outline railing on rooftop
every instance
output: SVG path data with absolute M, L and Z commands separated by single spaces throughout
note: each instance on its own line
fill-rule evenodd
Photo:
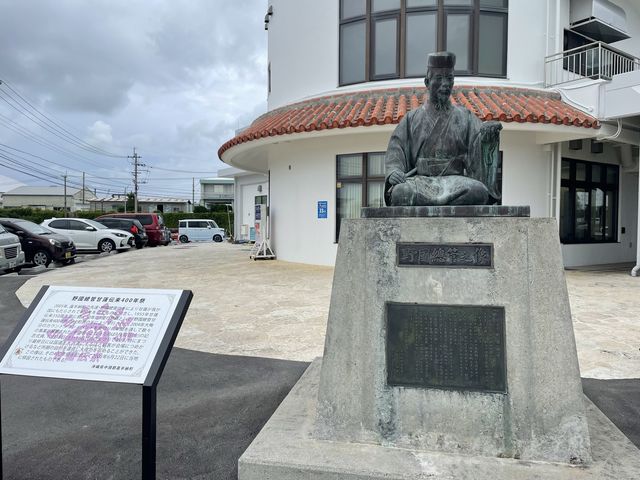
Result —
M 603 42 L 596 42 L 554 54 L 545 58 L 545 88 L 584 79 L 600 79 L 609 80 L 616 75 L 633 71 L 640 70 L 640 60 L 626 53 L 611 47 Z

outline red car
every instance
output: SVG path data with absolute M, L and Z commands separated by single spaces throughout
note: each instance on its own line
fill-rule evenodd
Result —
M 160 214 L 154 213 L 120 213 L 118 214 L 107 214 L 96 218 L 95 220 L 99 222 L 101 218 L 122 218 L 137 219 L 143 225 L 148 237 L 148 246 L 168 245 L 171 241 L 171 237 L 166 234 L 166 229 L 163 218 Z

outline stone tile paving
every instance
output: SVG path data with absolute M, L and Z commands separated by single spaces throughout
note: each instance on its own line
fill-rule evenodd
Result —
M 566 276 L 570 299 L 578 354 L 582 376 L 588 378 L 611 379 L 640 378 L 640 278 L 630 276 L 627 269 L 623 271 L 567 271 Z
M 178 347 L 214 353 L 243 355 L 307 361 L 322 355 L 333 273 L 333 268 L 296 264 L 278 261 L 251 261 L 248 246 L 209 243 L 150 248 L 129 252 L 48 272 L 31 279 L 17 293 L 26 307 L 42 284 L 63 285 L 147 288 L 181 288 L 194 290 L 194 299 L 176 343 Z M 599 378 L 640 378 L 640 278 L 631 278 L 627 272 L 569 271 L 566 276 L 571 300 L 582 377 Z

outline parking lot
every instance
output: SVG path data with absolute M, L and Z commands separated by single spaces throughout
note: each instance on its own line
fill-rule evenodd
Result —
M 75 265 L 51 269 L 30 279 L 17 293 L 23 305 L 27 306 L 41 285 L 192 289 L 194 298 L 176 343 L 179 347 L 213 353 L 266 357 L 289 360 L 308 361 L 322 355 L 333 273 L 333 268 L 296 264 L 279 261 L 255 261 L 248 259 L 250 246 L 224 243 L 189 243 L 131 251 L 121 254 L 82 256 Z M 572 308 L 577 346 L 582 376 L 603 379 L 638 378 L 640 370 L 640 325 L 636 322 L 640 308 L 640 299 L 637 294 L 639 279 L 630 277 L 627 270 L 614 268 L 606 271 L 567 271 L 566 275 Z

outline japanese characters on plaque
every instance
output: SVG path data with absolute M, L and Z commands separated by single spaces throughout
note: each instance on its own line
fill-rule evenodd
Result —
M 181 290 L 121 289 L 69 287 L 49 287 L 0 362 L 0 373 L 34 376 L 130 383 L 143 383 L 165 334 L 181 294 Z
M 493 244 L 441 244 L 419 243 L 397 243 L 397 258 L 398 266 L 415 267 L 456 267 L 479 268 L 493 268 Z
M 387 356 L 387 384 L 396 386 L 501 392 L 506 392 L 505 335 L 505 312 L 503 307 L 405 304 L 388 303 L 386 308 L 387 318 L 386 350 Z

